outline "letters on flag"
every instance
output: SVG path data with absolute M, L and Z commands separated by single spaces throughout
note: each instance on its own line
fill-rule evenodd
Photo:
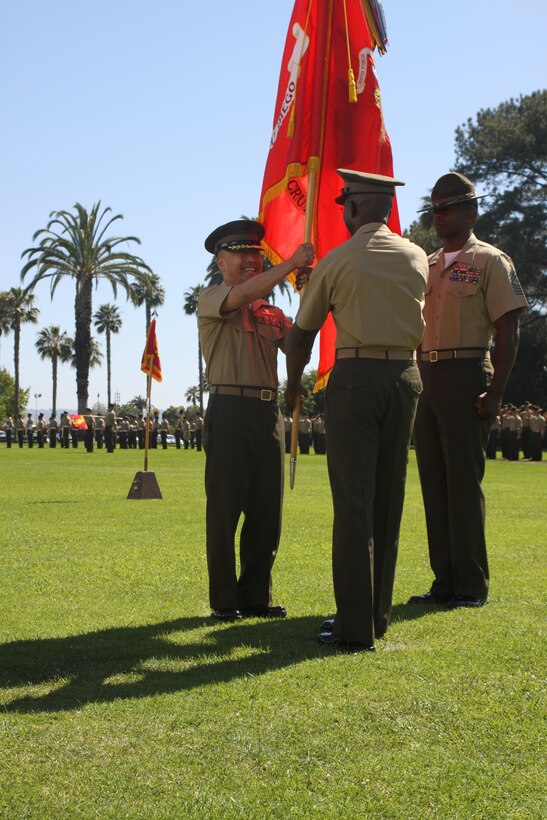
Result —
M 296 0 L 284 50 L 271 139 L 260 202 L 259 217 L 265 228 L 264 249 L 274 263 L 287 259 L 304 237 L 306 210 L 312 208 L 311 237 L 318 260 L 349 237 L 342 218 L 341 207 L 333 202 L 343 184 L 335 169 L 340 167 L 393 176 L 391 146 L 384 124 L 381 100 L 373 53 L 375 46 L 384 51 L 386 42 L 380 3 L 376 0 Z M 317 389 L 324 386 L 334 362 L 335 327 L 330 315 L 321 333 Z M 400 232 L 396 200 L 389 223 L 390 229 Z M 311 173 L 316 175 L 314 203 L 307 200 Z
M 146 343 L 141 362 L 141 370 L 149 376 L 159 382 L 162 382 L 162 375 L 161 364 L 159 356 L 156 334 L 156 319 L 152 320 L 148 329 Z

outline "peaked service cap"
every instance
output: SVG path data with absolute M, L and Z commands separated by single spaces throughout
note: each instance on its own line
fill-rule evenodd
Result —
M 395 187 L 405 185 L 403 181 L 384 175 L 369 173 L 346 169 L 337 169 L 337 173 L 341 176 L 345 184 L 341 191 L 339 196 L 334 199 L 337 204 L 344 204 L 348 197 L 355 194 L 387 194 L 393 196 L 395 193 Z
M 215 229 L 207 238 L 204 243 L 206 250 L 215 255 L 222 250 L 234 252 L 244 249 L 256 249 L 261 250 L 261 241 L 265 234 L 265 230 L 262 224 L 254 220 L 237 220 L 225 224 Z

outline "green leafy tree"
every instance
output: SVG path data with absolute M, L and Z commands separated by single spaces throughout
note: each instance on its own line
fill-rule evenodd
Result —
M 108 303 L 100 306 L 93 316 L 95 327 L 100 334 L 104 333 L 106 338 L 107 383 L 107 403 L 111 404 L 111 338 L 112 334 L 117 334 L 121 328 L 122 322 L 118 307 Z
M 20 338 L 22 325 L 28 323 L 37 324 L 39 311 L 35 304 L 35 295 L 29 290 L 24 290 L 20 288 L 12 288 L 0 293 L 0 333 L 7 335 L 12 331 L 14 338 L 14 401 L 13 414 L 18 415 L 20 408 L 19 404 L 20 376 L 19 368 L 20 362 Z
M 199 294 L 204 289 L 204 285 L 198 285 L 185 292 L 183 308 L 185 313 L 190 316 L 194 314 L 197 318 Z M 199 379 L 198 396 L 194 401 L 195 404 L 199 397 L 199 405 L 200 411 L 203 415 L 203 395 L 205 388 L 205 384 L 203 366 L 203 358 L 200 339 L 198 331 L 198 373 Z
M 49 359 L 52 365 L 52 413 L 55 417 L 57 413 L 57 402 L 58 366 L 59 362 L 70 362 L 73 357 L 73 351 L 74 341 L 65 331 L 61 331 L 59 326 L 53 325 L 39 331 L 35 345 L 35 347 L 42 360 Z
M 4 368 L 0 368 L 0 423 L 3 424 L 4 419 L 10 416 L 14 417 L 14 406 L 22 408 L 28 406 L 29 396 L 29 390 L 19 389 L 18 398 L 17 403 L 15 400 L 15 382 L 13 376 Z
M 477 232 L 488 237 L 488 241 L 507 252 L 514 261 L 530 305 L 528 321 L 535 320 L 535 311 L 547 308 L 547 251 L 545 241 L 546 226 L 547 164 L 547 89 L 504 102 L 495 108 L 480 110 L 474 120 L 470 119 L 456 130 L 456 169 L 483 186 L 491 194 L 477 227 Z
M 150 273 L 144 275 L 140 280 L 132 284 L 130 297 L 133 304 L 137 307 L 145 306 L 145 322 L 146 320 L 145 335 L 146 335 L 151 322 L 153 313 L 157 315 L 157 308 L 163 305 L 165 301 L 165 290 L 158 275 Z
M 326 390 L 322 389 L 316 393 L 312 393 L 317 379 L 317 370 L 313 369 L 303 373 L 301 380 L 301 384 L 307 390 L 307 395 L 302 404 L 302 411 L 309 415 L 313 415 L 325 412 L 325 404 Z M 284 394 L 286 387 L 286 379 L 280 384 L 279 391 L 279 405 L 283 414 L 289 412 L 284 398 Z
M 40 238 L 39 244 L 24 251 L 22 256 L 28 258 L 21 275 L 23 279 L 33 270 L 34 274 L 30 287 L 45 279 L 49 279 L 52 298 L 60 281 L 67 277 L 74 280 L 76 286 L 75 309 L 75 333 L 74 342 L 78 411 L 82 412 L 88 404 L 89 374 L 91 352 L 92 291 L 94 286 L 101 278 L 109 282 L 116 297 L 118 287 L 122 287 L 130 298 L 132 280 L 140 282 L 145 274 L 152 272 L 140 257 L 121 250 L 120 246 L 133 242 L 140 245 L 140 240 L 133 236 L 123 237 L 107 236 L 107 232 L 116 221 L 124 217 L 120 214 L 110 217 L 111 208 L 104 208 L 101 212 L 101 203 L 97 202 L 89 212 L 77 202 L 74 213 L 64 211 L 52 212 L 48 225 L 34 234 L 33 240 Z

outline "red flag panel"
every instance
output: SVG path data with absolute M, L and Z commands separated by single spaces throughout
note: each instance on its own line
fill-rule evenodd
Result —
M 156 335 L 156 320 L 154 319 L 150 324 L 147 334 L 147 338 L 141 362 L 141 371 L 158 382 L 162 382 L 162 372 Z
M 393 168 L 390 142 L 385 128 L 373 52 L 377 37 L 372 38 L 365 14 L 370 5 L 362 0 L 296 0 L 291 19 L 283 55 L 273 128 L 260 202 L 259 219 L 266 228 L 265 248 L 272 261 L 279 262 L 289 257 L 298 243 L 304 240 L 306 209 L 313 208 L 310 240 L 315 244 L 317 259 L 348 238 L 340 207 L 333 202 L 343 184 L 336 168 L 346 168 L 393 176 Z M 330 316 L 321 333 L 318 387 L 323 386 L 334 361 L 335 328 Z M 307 202 L 310 173 L 316 173 L 315 202 Z M 401 231 L 395 202 L 389 224 L 392 230 Z

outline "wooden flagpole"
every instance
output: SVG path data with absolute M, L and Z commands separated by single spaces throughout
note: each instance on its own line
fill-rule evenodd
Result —
M 299 395 L 292 412 L 291 440 L 290 465 L 290 489 L 294 488 L 296 469 L 297 456 L 298 434 L 301 406 L 301 399 Z M 306 215 L 304 233 L 304 242 L 310 242 L 311 240 L 315 200 L 315 195 L 317 172 L 312 170 L 309 175 L 309 183 L 306 204 Z M 305 289 L 305 285 L 300 292 L 301 297 Z

